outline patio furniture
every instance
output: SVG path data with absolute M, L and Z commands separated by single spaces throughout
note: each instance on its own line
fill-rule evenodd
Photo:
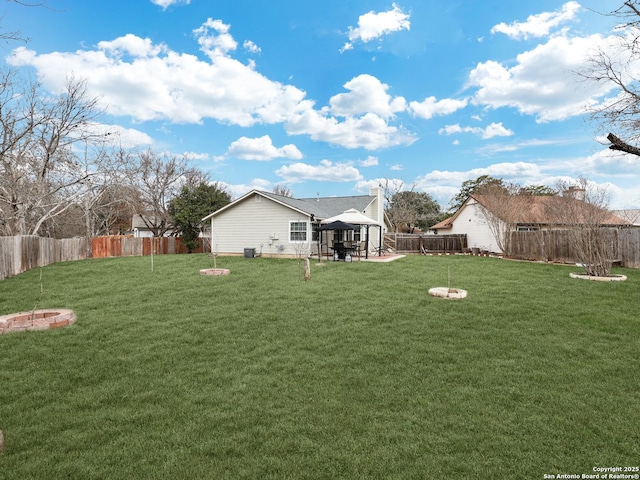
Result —
M 348 254 L 352 259 L 357 250 L 357 246 L 353 246 L 352 242 L 334 242 L 333 246 L 331 247 L 338 256 L 338 260 L 346 260 Z

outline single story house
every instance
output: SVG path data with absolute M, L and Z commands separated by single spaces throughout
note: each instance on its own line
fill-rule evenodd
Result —
M 153 226 L 157 223 L 156 217 L 152 216 L 145 216 L 138 214 L 134 214 L 132 218 L 132 225 L 131 230 L 135 238 L 152 238 L 155 236 Z M 167 237 L 169 236 L 173 236 L 173 230 L 168 230 L 170 231 L 165 232 L 163 236 Z
M 492 228 L 489 221 L 491 205 L 492 203 L 487 196 L 474 194 L 470 196 L 452 216 L 429 228 L 432 234 L 466 234 L 468 248 L 474 248 L 495 253 L 503 253 L 495 236 L 496 228 Z M 566 200 L 566 197 L 548 196 L 505 196 L 501 198 L 500 213 L 493 212 L 496 217 L 509 216 L 513 218 L 503 218 L 502 226 L 498 230 L 504 231 L 508 222 L 512 231 L 534 231 L 566 228 L 570 223 L 562 222 L 557 215 L 561 206 L 559 200 Z M 610 212 L 603 211 L 601 225 L 614 227 L 627 226 L 631 223 Z M 580 202 L 579 207 L 585 209 L 596 208 L 574 197 L 571 202 Z M 503 202 L 517 202 L 511 209 Z
M 353 231 L 346 230 L 323 232 L 318 231 L 321 221 L 339 215 L 348 210 L 354 209 L 369 218 L 385 226 L 371 228 L 376 231 L 369 236 L 368 250 L 372 251 L 379 247 L 380 239 L 389 225 L 385 221 L 383 192 L 381 188 L 372 188 L 369 195 L 336 197 L 294 198 L 254 189 L 204 218 L 202 222 L 210 222 L 212 253 L 231 255 L 252 253 L 272 256 L 293 257 L 301 255 L 316 255 L 320 247 L 323 254 L 335 242 L 348 240 L 364 242 L 369 226 L 361 225 Z

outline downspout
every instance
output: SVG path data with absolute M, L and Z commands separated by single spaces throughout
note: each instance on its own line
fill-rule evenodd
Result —
M 213 216 L 210 221 L 211 223 L 211 231 L 210 246 L 211 254 L 213 255 L 215 254 L 214 249 L 214 240 L 213 221 Z

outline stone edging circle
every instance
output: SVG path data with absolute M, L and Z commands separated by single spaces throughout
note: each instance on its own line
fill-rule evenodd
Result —
M 586 280 L 597 281 L 604 281 L 608 282 L 613 281 L 624 281 L 628 278 L 624 275 L 612 275 L 604 277 L 600 276 L 591 276 L 584 274 L 570 273 L 570 277 L 573 278 Z
M 23 312 L 0 316 L 0 334 L 24 331 L 50 329 L 64 327 L 75 323 L 76 317 L 75 313 L 71 310 L 67 309 L 44 309 L 25 312 Z
M 467 295 L 467 291 L 462 289 L 443 287 L 434 287 L 428 290 L 428 294 L 435 297 L 450 299 L 464 299 Z
M 201 269 L 200 271 L 200 275 L 210 275 L 217 276 L 228 275 L 230 274 L 230 270 L 228 269 L 212 268 L 208 269 Z

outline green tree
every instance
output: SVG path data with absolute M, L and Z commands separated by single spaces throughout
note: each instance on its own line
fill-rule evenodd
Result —
M 439 221 L 441 217 L 441 207 L 427 192 L 417 192 L 409 190 L 410 191 L 399 191 L 393 194 L 389 203 L 387 214 L 396 231 L 405 227 L 410 231 L 416 227 L 425 230 Z
M 197 247 L 199 235 L 201 231 L 201 221 L 204 217 L 228 204 L 231 200 L 230 196 L 218 182 L 211 184 L 205 182 L 201 182 L 195 187 L 184 186 L 179 195 L 175 197 L 170 201 L 168 209 L 174 223 L 176 229 L 180 234 L 185 245 L 190 254 Z
M 558 191 L 550 187 L 543 185 L 530 185 L 520 189 L 519 194 L 523 195 L 538 196 L 558 196 Z
M 503 180 L 487 175 L 483 175 L 473 180 L 467 180 L 462 183 L 460 192 L 453 197 L 448 208 L 451 212 L 455 212 L 462 206 L 469 196 L 475 193 L 481 193 L 482 190 L 489 190 L 494 191 L 504 189 L 505 193 L 507 190 Z

